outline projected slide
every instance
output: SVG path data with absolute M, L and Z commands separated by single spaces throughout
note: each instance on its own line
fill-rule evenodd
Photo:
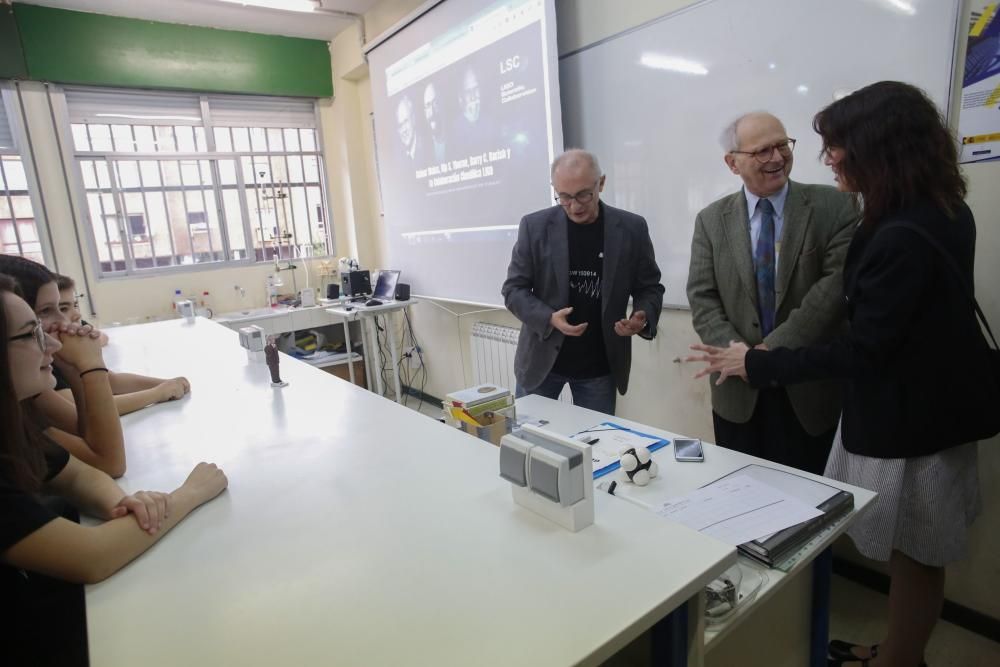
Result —
M 557 144 L 561 148 L 557 85 L 549 79 L 555 64 L 553 28 L 546 12 L 552 0 L 507 0 L 494 3 L 448 0 L 370 54 L 380 177 L 390 262 L 422 293 L 487 303 L 499 303 L 499 292 L 521 215 L 552 204 L 548 170 Z M 441 23 L 441 33 L 427 42 L 428 26 Z M 425 39 L 415 44 L 411 30 Z M 451 12 L 451 21 L 435 13 Z

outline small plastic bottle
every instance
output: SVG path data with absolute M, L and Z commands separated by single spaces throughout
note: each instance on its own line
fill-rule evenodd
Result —
M 201 298 L 199 301 L 198 315 L 211 319 L 214 317 L 214 312 L 210 305 L 210 295 L 208 290 L 202 292 Z

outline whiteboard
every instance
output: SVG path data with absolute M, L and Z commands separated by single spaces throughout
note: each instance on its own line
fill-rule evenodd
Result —
M 783 120 L 789 136 L 798 140 L 791 177 L 799 182 L 833 184 L 832 174 L 818 159 L 821 143 L 810 126 L 815 113 L 839 96 L 879 80 L 898 79 L 921 87 L 947 113 L 960 0 L 707 0 L 561 58 L 560 77 L 565 145 L 585 148 L 598 154 L 607 177 L 604 201 L 646 217 L 666 290 L 664 304 L 687 308 L 686 286 L 695 216 L 709 203 L 740 188 L 743 182 L 726 167 L 718 137 L 725 126 L 743 112 L 767 109 Z

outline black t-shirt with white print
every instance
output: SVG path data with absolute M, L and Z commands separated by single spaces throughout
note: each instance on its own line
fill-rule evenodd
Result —
M 578 224 L 566 217 L 566 225 L 569 253 L 569 304 L 573 309 L 568 319 L 572 325 L 587 322 L 588 326 L 583 335 L 578 337 L 565 336 L 552 371 L 571 379 L 586 379 L 603 376 L 611 373 L 605 348 L 601 322 L 604 237 L 605 224 L 602 205 L 597 220 L 589 224 Z

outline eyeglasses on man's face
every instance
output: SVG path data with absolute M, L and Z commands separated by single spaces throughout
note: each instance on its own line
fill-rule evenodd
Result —
M 568 207 L 575 201 L 584 206 L 590 204 L 594 199 L 597 194 L 597 188 L 600 181 L 598 180 L 592 188 L 576 193 L 575 195 L 567 193 L 558 193 L 553 199 L 564 207 Z
M 762 148 L 755 151 L 741 151 L 735 150 L 730 152 L 736 154 L 750 155 L 759 163 L 764 164 L 770 161 L 775 151 L 785 159 L 791 156 L 796 143 L 795 139 L 788 138 L 782 141 Z
M 41 352 L 45 353 L 46 343 L 46 334 L 40 321 L 36 321 L 34 326 L 30 332 L 9 337 L 9 341 L 29 340 L 33 337 Z

